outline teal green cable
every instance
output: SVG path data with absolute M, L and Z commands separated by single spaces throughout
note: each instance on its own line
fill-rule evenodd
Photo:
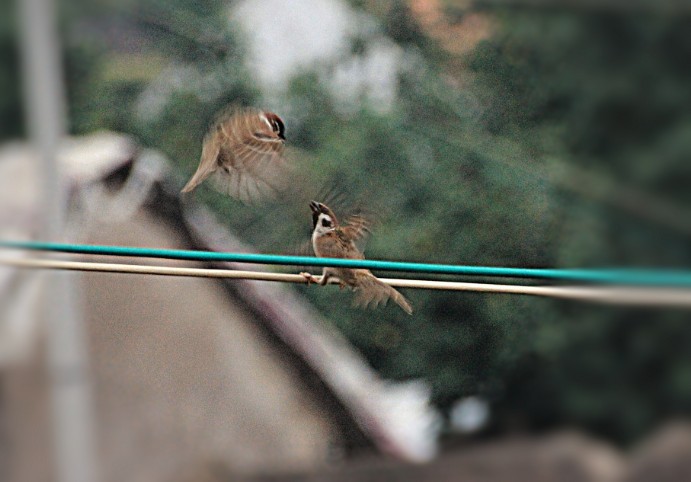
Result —
M 29 241 L 0 241 L 0 248 L 83 254 L 158 258 L 215 262 L 236 262 L 274 265 L 323 266 L 417 273 L 494 277 L 533 278 L 576 282 L 681 287 L 691 287 L 691 271 L 673 270 L 627 269 L 551 269 L 477 266 L 419 263 L 373 260 L 361 260 L 246 253 L 229 253 L 116 246 L 84 245 Z

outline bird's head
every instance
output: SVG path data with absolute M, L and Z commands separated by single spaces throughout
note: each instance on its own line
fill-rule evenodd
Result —
M 329 207 L 321 203 L 314 201 L 310 201 L 310 207 L 312 211 L 312 225 L 313 229 L 318 235 L 332 230 L 339 224 L 336 217 Z
M 265 112 L 264 116 L 271 127 L 272 131 L 277 134 L 280 139 L 285 140 L 285 126 L 283 120 L 276 114 L 272 112 Z

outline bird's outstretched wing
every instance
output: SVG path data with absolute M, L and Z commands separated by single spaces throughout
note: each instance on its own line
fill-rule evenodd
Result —
M 344 220 L 344 224 L 340 227 L 342 231 L 352 242 L 357 243 L 362 241 L 370 234 L 370 230 L 372 223 L 365 215 L 356 214 L 348 217 Z

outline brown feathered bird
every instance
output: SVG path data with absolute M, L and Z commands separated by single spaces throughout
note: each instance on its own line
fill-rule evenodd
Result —
M 331 209 L 322 203 L 311 201 L 313 231 L 312 236 L 312 243 L 315 254 L 319 257 L 357 259 L 364 259 L 364 255 L 356 245 L 369 231 L 370 222 L 364 216 L 354 215 L 349 217 L 341 225 Z M 367 307 L 371 305 L 376 306 L 391 299 L 407 313 L 412 315 L 412 308 L 408 300 L 395 289 L 379 280 L 368 269 L 358 269 L 325 267 L 321 278 L 315 277 L 308 273 L 301 274 L 311 282 L 316 282 L 323 286 L 333 277 L 338 278 L 341 287 L 349 287 L 355 291 L 355 305 Z
M 230 107 L 218 115 L 204 139 L 200 162 L 196 172 L 182 190 L 183 193 L 190 192 L 211 175 L 215 176 L 215 187 L 220 191 L 244 202 L 252 202 L 275 193 L 280 188 L 284 175 L 285 126 L 281 118 L 274 113 L 251 108 Z

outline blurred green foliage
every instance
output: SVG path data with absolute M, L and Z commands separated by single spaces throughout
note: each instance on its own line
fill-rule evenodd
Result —
M 15 4 L 5 7 L 5 15 L 0 15 L 0 61 L 2 65 L 0 69 L 0 140 L 16 137 L 23 133 L 22 124 L 21 105 L 19 101 L 20 93 L 19 64 L 19 55 L 16 42 L 17 30 L 13 19 L 15 15 Z
M 446 51 L 420 26 L 404 2 L 390 2 L 392 7 L 372 9 L 383 30 L 407 55 L 399 77 L 398 97 L 390 112 L 380 113 L 364 102 L 344 113 L 317 74 L 307 71 L 293 79 L 280 105 L 299 176 L 283 200 L 263 206 L 244 206 L 203 186 L 196 195 L 214 209 L 226 224 L 263 252 L 291 252 L 310 238 L 308 199 L 338 189 L 376 215 L 379 222 L 366 250 L 370 258 L 469 264 L 542 267 L 643 266 L 691 267 L 691 162 L 691 17 L 685 14 L 519 9 L 482 11 L 493 19 L 491 34 L 462 58 Z M 330 287 L 301 289 L 352 341 L 386 378 L 424 378 L 431 383 L 435 402 L 444 410 L 460 397 L 478 394 L 493 404 L 492 430 L 576 425 L 624 443 L 634 441 L 667 416 L 688 412 L 691 407 L 691 331 L 688 313 L 618 308 L 499 295 L 407 291 L 417 312 L 408 318 L 394 306 L 370 312 L 350 308 L 348 295 Z M 228 19 L 226 2 L 178 0 L 173 3 L 148 0 L 140 2 L 108 3 L 97 9 L 69 9 L 64 23 L 72 131 L 78 134 L 104 128 L 131 133 L 145 146 L 158 148 L 171 158 L 182 181 L 195 170 L 204 131 L 214 112 L 229 102 L 261 104 L 260 92 L 244 65 L 243 43 Z M 0 117 L 3 122 L 2 139 L 18 134 L 15 66 L 0 74 Z M 12 36 L 0 31 L 0 51 L 12 52 Z M 354 55 L 366 54 L 369 40 L 358 38 Z M 448 14 L 457 22 L 471 11 L 454 9 Z M 14 66 L 15 54 L 3 56 L 5 65 Z M 371 2 L 355 2 L 366 9 Z

